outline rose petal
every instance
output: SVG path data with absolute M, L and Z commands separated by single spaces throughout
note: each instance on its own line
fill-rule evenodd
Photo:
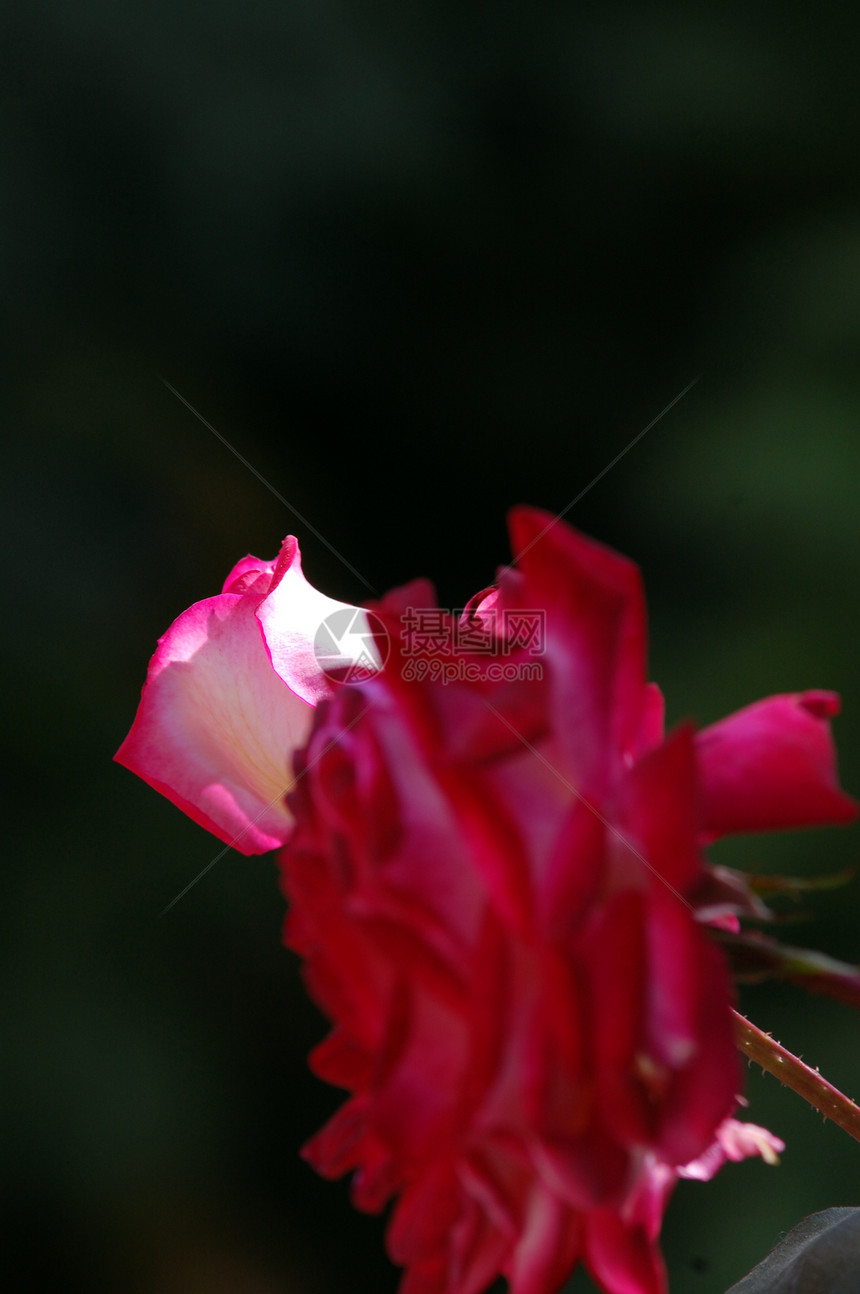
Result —
M 608 1211 L 587 1215 L 585 1254 L 587 1267 L 606 1294 L 665 1294 L 667 1286 L 665 1269 L 659 1252 L 644 1226 L 633 1224 Z
M 309 584 L 301 569 L 299 545 L 293 536 L 287 536 L 282 546 L 267 595 L 256 610 L 274 670 L 295 694 L 312 706 L 331 692 L 331 679 L 358 666 L 369 673 L 382 666 L 382 656 L 376 643 L 368 612 L 358 607 L 329 598 Z
M 198 603 L 180 616 L 161 640 L 151 662 L 135 724 L 115 757 L 218 837 L 248 855 L 283 845 L 293 822 L 283 797 L 292 785 L 292 759 L 309 735 L 314 704 L 330 693 L 337 666 L 355 666 L 358 655 L 368 656 L 371 672 L 381 662 L 364 611 L 319 594 L 303 577 L 297 540 L 288 535 L 275 562 L 265 562 L 248 554 L 228 574 L 221 596 Z M 317 637 L 321 622 L 335 613 L 351 627 L 343 646 L 328 659 L 315 653 L 326 646 Z
M 314 715 L 311 706 L 288 688 L 272 669 L 255 614 L 256 597 L 229 592 L 196 604 L 180 616 L 161 639 L 151 663 L 135 722 L 115 758 L 219 838 L 247 855 L 281 846 L 288 836 L 292 820 L 283 799 L 291 783 L 291 752 L 305 741 Z
M 560 1289 L 576 1260 L 581 1246 L 581 1225 L 575 1213 L 556 1198 L 551 1191 L 539 1184 L 530 1192 L 521 1234 L 506 1267 L 511 1294 L 543 1294 L 547 1290 Z
M 801 694 L 777 695 L 751 705 L 703 730 L 695 740 L 701 783 L 701 827 L 710 837 L 731 833 L 850 822 L 857 816 L 857 804 L 838 787 L 835 752 L 828 720 L 839 711 L 839 699 L 834 693 L 812 690 Z
M 499 605 L 546 612 L 546 655 L 560 735 L 568 751 L 578 789 L 587 794 L 615 771 L 611 763 L 633 747 L 640 730 L 646 700 L 644 670 L 645 630 L 644 598 L 638 569 L 629 561 L 600 544 L 581 535 L 540 509 L 522 507 L 513 509 L 509 518 L 512 548 L 518 561 L 515 572 L 501 571 Z
M 771 1166 L 779 1162 L 778 1156 L 785 1150 L 785 1143 L 777 1136 L 761 1126 L 740 1121 L 733 1118 L 726 1118 L 717 1128 L 714 1142 L 701 1156 L 677 1170 L 678 1177 L 703 1181 L 709 1181 L 727 1161 L 739 1162 L 746 1158 L 758 1156 Z

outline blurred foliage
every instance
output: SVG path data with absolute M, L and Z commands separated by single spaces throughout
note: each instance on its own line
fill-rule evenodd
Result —
M 296 1153 L 339 1098 L 307 1075 L 303 1056 L 324 1030 L 278 937 L 283 912 L 271 860 L 225 856 L 160 920 L 158 912 L 219 854 L 217 844 L 109 760 L 130 722 L 154 640 L 183 607 L 212 592 L 244 551 L 271 557 L 288 529 L 299 535 L 309 577 L 333 596 L 356 600 L 422 573 L 436 579 L 443 605 L 460 605 L 508 555 L 503 512 L 521 499 L 560 511 L 582 494 L 568 518 L 642 564 L 650 597 L 653 672 L 666 689 L 670 717 L 709 721 L 768 692 L 829 685 L 843 692 L 846 716 L 837 726 L 845 785 L 860 792 L 860 679 L 857 672 L 860 248 L 856 56 L 841 3 L 678 6 L 651 2 L 300 0 L 112 5 L 103 0 L 10 0 L 0 15 L 4 70 L 0 85 L 0 349 L 8 612 L 0 652 L 5 678 L 8 813 L 2 945 L 6 1018 L 2 1158 L 9 1289 L 182 1294 L 372 1294 L 396 1288 L 377 1223 L 352 1214 L 345 1186 L 318 1182 Z M 859 1150 L 774 1082 L 749 1074 L 750 1115 L 789 1142 L 782 1167 L 731 1166 L 712 1184 L 679 1187 L 665 1229 L 674 1292 L 721 1294 L 806 1212 L 857 1201 Z M 858 1096 L 860 1030 L 845 1007 L 759 987 L 743 998 L 755 1021 Z M 857 831 L 734 842 L 717 851 L 724 862 L 790 873 L 833 871 L 857 859 Z M 791 939 L 858 960 L 859 886 L 812 901 L 817 916 Z M 293 514 L 161 384 L 165 377 L 296 510 Z M 697 374 L 699 383 L 584 495 L 587 486 Z

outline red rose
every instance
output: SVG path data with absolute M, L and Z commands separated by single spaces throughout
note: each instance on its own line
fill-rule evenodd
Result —
M 308 988 L 335 1027 L 310 1058 L 315 1073 L 352 1093 L 344 1106 L 305 1149 L 309 1161 L 327 1177 L 352 1171 L 355 1203 L 374 1212 L 397 1196 L 388 1231 L 388 1252 L 405 1269 L 402 1294 L 478 1294 L 503 1272 L 515 1294 L 554 1294 L 580 1259 L 609 1294 L 656 1294 L 666 1286 L 656 1238 L 667 1192 L 677 1175 L 711 1151 L 740 1089 L 728 973 L 689 901 L 703 875 L 700 847 L 707 834 L 853 817 L 854 805 L 838 790 L 826 717 L 835 704 L 828 694 L 772 699 L 696 736 L 688 725 L 663 738 L 660 693 L 645 681 L 645 614 L 639 575 L 634 565 L 537 510 L 520 509 L 511 518 L 516 568 L 501 571 L 497 590 L 475 599 L 453 670 L 454 621 L 436 611 L 437 633 L 420 670 L 402 629 L 417 608 L 433 608 L 430 587 L 418 583 L 388 596 L 377 609 L 393 647 L 386 670 L 321 702 L 290 800 L 296 827 L 280 858 L 288 898 L 287 943 L 304 958 Z M 542 616 L 540 642 L 521 629 Z

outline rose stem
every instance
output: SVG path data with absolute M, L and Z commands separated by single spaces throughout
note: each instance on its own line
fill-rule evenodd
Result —
M 741 1015 L 733 1010 L 736 1044 L 739 1050 L 763 1069 L 778 1078 L 783 1085 L 792 1089 L 812 1106 L 860 1142 L 860 1108 L 818 1073 Z

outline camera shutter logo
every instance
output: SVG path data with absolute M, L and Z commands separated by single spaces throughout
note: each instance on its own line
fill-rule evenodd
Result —
M 342 683 L 362 682 L 380 672 L 386 663 L 390 646 L 387 632 L 380 618 L 372 612 L 362 608 L 344 607 L 333 612 L 322 621 L 314 637 L 314 655 L 323 674 L 333 682 Z

